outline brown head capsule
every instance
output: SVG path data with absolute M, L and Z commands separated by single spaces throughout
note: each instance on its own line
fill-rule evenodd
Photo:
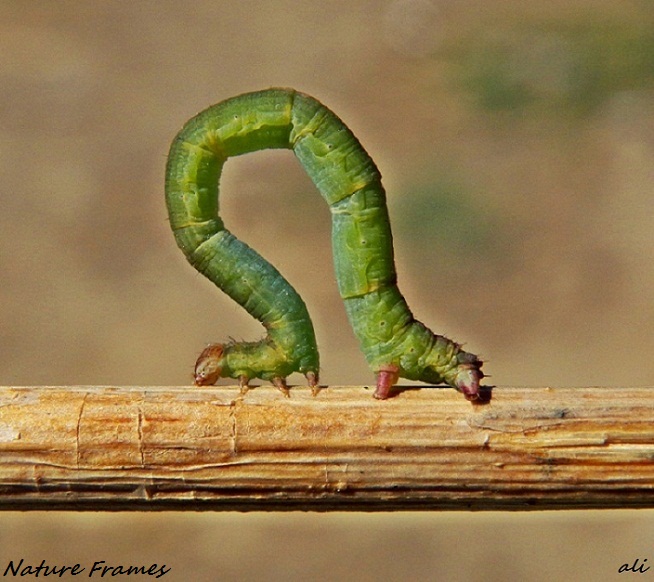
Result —
M 206 386 L 215 384 L 221 375 L 222 369 L 221 364 L 224 348 L 223 344 L 211 344 L 201 352 L 195 364 L 194 381 L 197 386 Z

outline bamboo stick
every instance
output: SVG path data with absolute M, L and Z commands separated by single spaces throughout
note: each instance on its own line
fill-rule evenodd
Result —
M 365 387 L 330 387 L 313 397 L 307 387 L 292 388 L 290 399 L 271 387 L 257 387 L 242 396 L 236 387 L 78 387 L 0 387 L 0 509 L 161 510 L 361 510 L 458 509 L 467 510 L 654 507 L 654 388 L 495 388 L 489 404 L 472 405 L 451 389 L 405 388 L 387 401 L 376 401 Z

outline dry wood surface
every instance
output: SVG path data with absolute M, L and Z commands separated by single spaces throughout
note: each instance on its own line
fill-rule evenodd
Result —
M 376 401 L 367 387 L 329 387 L 313 397 L 307 387 L 292 387 L 289 399 L 270 386 L 257 387 L 242 395 L 236 387 L 0 387 L 0 509 L 186 510 L 363 510 L 458 509 L 467 510 L 654 507 L 654 388 L 599 388 L 495 387 L 489 404 L 472 405 L 451 389 L 406 387 L 387 401 Z

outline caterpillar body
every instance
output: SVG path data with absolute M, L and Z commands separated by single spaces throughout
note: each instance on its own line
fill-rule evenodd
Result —
M 244 389 L 252 378 L 267 379 L 287 393 L 286 377 L 293 372 L 303 373 L 314 391 L 318 385 L 319 358 L 313 325 L 303 300 L 281 274 L 259 254 L 227 231 L 219 215 L 218 187 L 222 167 L 229 157 L 269 148 L 291 148 L 329 206 L 332 218 L 332 246 L 338 286 L 350 322 L 377 381 L 374 396 L 384 400 L 400 377 L 435 384 L 446 383 L 462 392 L 468 400 L 478 400 L 482 361 L 462 349 L 459 344 L 433 332 L 414 318 L 397 284 L 390 224 L 380 172 L 354 135 L 334 113 L 311 96 L 289 89 L 271 89 L 240 95 L 211 106 L 187 122 L 171 144 L 166 173 L 166 198 L 171 226 L 177 242 L 190 263 L 262 323 L 268 334 L 258 342 L 236 342 L 209 345 L 196 361 L 195 384 L 211 385 L 220 377 L 237 378 Z

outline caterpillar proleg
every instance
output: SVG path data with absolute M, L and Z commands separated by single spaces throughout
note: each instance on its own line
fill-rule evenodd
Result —
M 236 378 L 244 388 L 253 377 L 269 380 L 286 393 L 286 377 L 295 371 L 303 373 L 314 390 L 318 384 L 319 358 L 313 325 L 303 300 L 281 274 L 259 254 L 227 231 L 219 215 L 218 186 L 222 167 L 228 158 L 268 148 L 291 148 L 329 206 L 332 217 L 332 246 L 338 287 L 350 321 L 365 356 L 377 379 L 375 397 L 384 400 L 399 377 L 435 384 L 444 382 L 462 392 L 468 400 L 478 400 L 482 361 L 462 349 L 459 344 L 432 332 L 413 316 L 397 284 L 390 224 L 380 172 L 358 140 L 339 118 L 316 99 L 291 89 L 272 89 L 239 95 L 210 107 L 188 121 L 171 144 L 166 173 L 166 198 L 171 226 L 177 242 L 190 263 L 262 323 L 268 334 L 259 342 L 235 342 L 211 345 L 199 355 L 194 376 L 197 385 L 212 385 L 220 377 Z

